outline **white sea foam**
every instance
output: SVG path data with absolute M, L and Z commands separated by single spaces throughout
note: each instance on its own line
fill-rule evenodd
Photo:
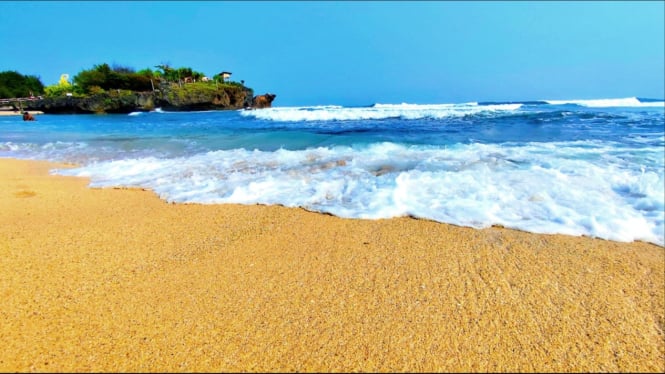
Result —
M 409 215 L 459 225 L 480 228 L 496 224 L 538 233 L 558 233 L 597 237 L 619 241 L 641 240 L 664 245 L 664 189 L 662 160 L 648 167 L 627 163 L 625 156 L 636 150 L 624 149 L 620 151 L 605 143 L 590 141 L 491 145 L 474 144 L 449 147 L 409 146 L 381 142 L 361 148 L 346 147 L 318 148 L 296 151 L 282 149 L 272 152 L 240 149 L 203 153 L 187 157 L 166 159 L 151 157 L 98 162 L 80 168 L 57 170 L 58 174 L 90 177 L 92 187 L 133 186 L 152 189 L 163 199 L 173 202 L 265 204 L 278 204 L 330 213 L 342 217 L 375 219 Z
M 665 102 L 661 101 L 646 102 L 642 102 L 636 97 L 631 97 L 627 98 L 605 99 L 577 100 L 543 100 L 549 104 L 555 105 L 574 104 L 587 107 L 605 108 L 606 107 L 665 107 Z
M 392 118 L 413 119 L 429 118 L 438 119 L 463 116 L 481 113 L 498 113 L 518 110 L 523 104 L 480 105 L 476 103 L 454 104 L 431 104 L 427 105 L 402 103 L 404 104 L 376 104 L 371 107 L 357 107 L 323 106 L 299 107 L 276 107 L 257 110 L 240 111 L 241 115 L 265 120 L 280 121 L 321 121 L 370 120 L 376 120 Z
M 86 142 L 69 142 L 57 141 L 55 142 L 49 142 L 39 145 L 39 144 L 23 142 L 8 142 L 0 143 L 0 156 L 50 160 L 59 160 L 87 148 Z
M 352 218 L 384 218 L 407 215 L 471 227 L 498 225 L 534 232 L 591 236 L 620 241 L 642 240 L 664 245 L 664 160 L 663 108 L 592 110 L 535 102 L 470 104 L 379 104 L 364 108 L 345 108 L 335 105 L 207 113 L 204 117 L 181 112 L 147 113 L 137 117 L 48 116 L 28 127 L 6 120 L 0 133 L 0 157 L 43 159 L 78 163 L 83 167 L 56 171 L 61 174 L 89 176 L 94 187 L 131 186 L 153 189 L 160 197 L 171 202 L 271 204 L 299 207 Z M 578 101 L 577 105 L 636 105 L 635 98 Z M 293 121 L 298 123 L 265 123 L 269 121 Z M 422 117 L 426 121 L 401 121 Z M 594 115 L 599 111 L 618 115 Z M 444 120 L 469 115 L 462 120 Z

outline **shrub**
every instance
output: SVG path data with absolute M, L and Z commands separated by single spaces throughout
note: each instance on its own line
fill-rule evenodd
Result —
M 75 88 L 71 85 L 58 83 L 59 84 L 56 84 L 45 87 L 45 96 L 48 97 L 55 97 L 64 96 L 68 93 L 73 93 Z
M 99 86 L 90 86 L 88 90 L 90 94 L 99 94 L 107 92 Z
M 74 77 L 74 82 L 86 93 L 92 93 L 92 87 L 98 87 L 106 91 L 116 89 L 125 89 L 137 91 L 148 91 L 152 90 L 151 78 L 153 74 L 151 70 L 143 70 L 137 73 L 133 68 L 123 66 L 115 65 L 111 68 L 108 64 L 100 64 L 95 66 L 91 69 L 82 71 Z
M 23 75 L 15 71 L 5 71 L 0 73 L 0 98 L 28 97 L 32 92 L 32 95 L 37 96 L 44 93 L 44 86 L 37 76 Z

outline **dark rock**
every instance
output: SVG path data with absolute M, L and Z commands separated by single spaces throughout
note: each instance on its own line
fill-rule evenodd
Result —
M 270 108 L 271 106 L 272 101 L 276 98 L 276 95 L 269 93 L 265 93 L 267 94 L 255 96 L 254 98 L 253 98 L 251 107 L 255 109 Z
M 167 111 L 216 110 L 232 110 L 244 108 L 252 101 L 253 90 L 243 86 L 232 86 L 218 87 L 214 85 L 204 85 L 186 84 L 181 87 L 177 86 L 163 87 L 152 92 L 138 92 L 123 90 L 110 90 L 103 93 L 81 97 L 71 96 L 44 98 L 24 103 L 25 109 L 33 111 L 41 111 L 48 114 L 120 113 L 129 113 L 137 111 L 150 111 L 160 107 Z

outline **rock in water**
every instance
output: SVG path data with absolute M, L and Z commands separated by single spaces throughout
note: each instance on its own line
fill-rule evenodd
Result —
M 271 93 L 267 93 L 263 95 L 258 95 L 253 98 L 252 103 L 252 108 L 257 109 L 266 108 L 270 108 L 271 106 L 272 101 L 275 99 L 276 95 Z

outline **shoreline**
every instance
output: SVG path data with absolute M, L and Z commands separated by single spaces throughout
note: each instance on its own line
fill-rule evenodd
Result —
M 16 112 L 9 110 L 0 110 L 0 116 L 21 116 L 25 110 Z M 33 115 L 38 115 L 45 114 L 41 111 L 30 111 L 28 110 L 29 113 Z
M 49 175 L 49 169 L 72 165 L 0 158 L 0 290 L 1 335 L 7 347 L 0 354 L 0 371 L 438 371 L 665 371 L 665 248 L 646 242 L 621 243 L 587 237 L 531 233 L 498 227 L 478 230 L 407 217 L 377 220 L 347 219 L 283 206 L 169 204 L 148 190 L 116 188 L 90 189 L 86 178 Z

